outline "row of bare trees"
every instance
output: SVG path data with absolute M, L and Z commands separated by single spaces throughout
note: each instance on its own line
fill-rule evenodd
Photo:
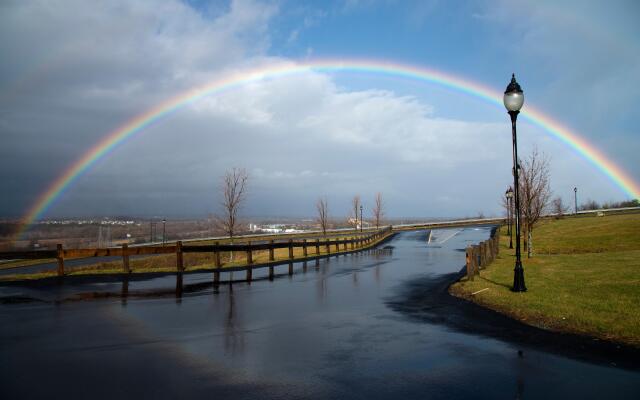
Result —
M 352 199 L 351 206 L 351 210 L 347 218 L 347 223 L 357 229 L 363 223 L 362 216 L 359 216 L 359 211 L 362 207 L 361 199 L 359 195 L 355 195 Z M 329 219 L 328 212 L 328 203 L 326 198 L 322 197 L 317 200 L 316 206 L 318 217 L 318 222 L 324 235 L 325 235 L 328 228 Z M 384 218 L 384 204 L 382 199 L 382 195 L 379 191 L 375 196 L 374 201 L 374 205 L 372 209 L 373 225 L 374 223 L 378 230 Z
M 249 179 L 249 175 L 244 168 L 232 168 L 223 175 L 221 188 L 222 196 L 221 206 L 222 210 L 222 215 L 216 216 L 216 223 L 232 241 L 237 232 L 238 222 L 238 214 L 246 198 L 247 183 Z M 329 224 L 328 202 L 326 198 L 321 198 L 316 202 L 316 207 L 318 215 L 318 222 L 323 233 L 326 236 Z M 377 192 L 374 201 L 374 206 L 372 210 L 372 215 L 376 228 L 379 228 L 384 216 L 382 194 Z M 358 227 L 358 212 L 362 205 L 359 195 L 355 195 L 352 201 L 353 219 L 354 229 Z

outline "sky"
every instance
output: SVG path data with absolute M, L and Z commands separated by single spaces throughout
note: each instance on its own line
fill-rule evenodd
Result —
M 639 183 L 637 103 L 640 99 L 640 4 L 636 1 L 429 1 L 391 0 L 295 1 L 291 0 L 163 1 L 6 0 L 0 3 L 0 162 L 0 218 L 23 217 L 57 178 L 108 134 L 135 117 L 184 92 L 243 70 L 326 60 L 374 60 L 440 71 L 503 92 L 514 71 L 525 93 L 525 107 L 532 105 L 590 143 Z M 192 218 L 220 212 L 221 178 L 232 167 L 246 168 L 250 176 L 245 216 L 313 217 L 317 198 L 326 197 L 332 217 L 347 216 L 352 196 L 359 194 L 370 211 L 376 193 L 381 191 L 388 217 L 456 217 L 502 214 L 500 199 L 511 182 L 511 126 L 504 108 L 477 97 L 433 83 L 375 73 L 308 70 L 304 73 L 251 82 L 188 104 L 127 139 L 93 165 L 59 195 L 40 218 L 123 215 Z M 549 157 L 552 193 L 572 205 L 574 187 L 578 187 L 578 202 L 628 200 L 630 196 L 572 148 L 522 117 L 518 123 L 519 153 L 525 158 L 535 149 Z

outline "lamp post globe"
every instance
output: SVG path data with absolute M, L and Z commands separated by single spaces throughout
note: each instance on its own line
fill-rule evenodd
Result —
M 503 102 L 510 116 L 512 125 L 513 165 L 514 187 L 515 218 L 516 238 L 516 258 L 514 270 L 514 278 L 512 291 L 517 292 L 523 292 L 527 290 L 525 285 L 524 272 L 521 260 L 520 235 L 521 234 L 520 219 L 519 175 L 519 164 L 517 150 L 517 138 L 516 125 L 517 117 L 524 103 L 524 94 L 513 73 L 511 80 L 504 93 Z
M 503 100 L 506 109 L 510 112 L 519 112 L 522 107 L 524 103 L 524 95 L 522 90 L 520 86 L 517 82 L 515 78 L 515 74 L 512 74 L 512 78 L 504 93 Z

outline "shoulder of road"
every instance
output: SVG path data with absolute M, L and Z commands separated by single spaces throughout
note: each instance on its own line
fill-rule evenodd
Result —
M 524 323 L 549 330 L 589 336 L 598 339 L 611 341 L 640 347 L 640 250 L 640 214 L 635 209 L 613 214 L 601 213 L 579 216 L 545 219 L 533 232 L 533 256 L 529 258 L 523 253 L 527 292 L 515 293 L 511 291 L 515 258 L 514 250 L 510 249 L 506 226 L 502 228 L 499 256 L 472 281 L 463 278 L 450 287 L 450 293 L 507 315 Z

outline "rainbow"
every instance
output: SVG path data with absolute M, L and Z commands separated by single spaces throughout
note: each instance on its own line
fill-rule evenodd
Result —
M 274 79 L 311 72 L 321 72 L 325 73 L 345 71 L 378 74 L 417 80 L 440 85 L 493 103 L 502 108 L 502 92 L 444 72 L 421 67 L 388 62 L 365 60 L 316 60 L 312 61 L 264 66 L 230 74 L 201 86 L 186 91 L 138 115 L 107 135 L 68 168 L 41 194 L 22 219 L 23 223 L 15 238 L 19 238 L 30 224 L 42 218 L 54 202 L 81 176 L 106 155 L 124 141 L 170 114 L 204 97 L 224 92 L 243 85 L 268 79 Z M 640 198 L 640 186 L 624 171 L 587 141 L 558 122 L 529 105 L 525 105 L 522 116 L 551 134 L 573 149 L 601 171 L 624 192 L 633 198 Z

